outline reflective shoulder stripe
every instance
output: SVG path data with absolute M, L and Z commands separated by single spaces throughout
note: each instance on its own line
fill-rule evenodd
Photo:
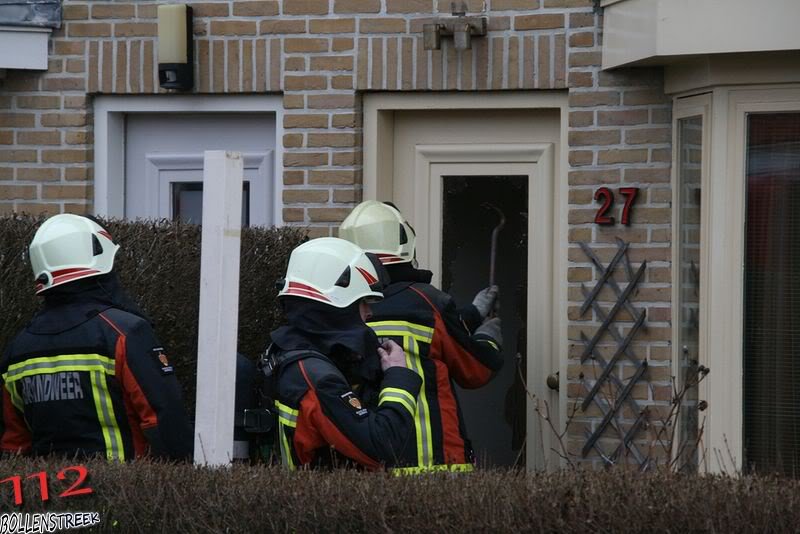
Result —
M 440 472 L 462 473 L 473 472 L 475 467 L 471 464 L 450 464 L 448 465 L 435 465 L 424 467 L 403 467 L 390 469 L 391 474 L 398 476 L 409 476 Z
M 405 321 L 395 320 L 378 321 L 366 323 L 380 336 L 409 336 L 413 337 L 418 341 L 426 343 L 430 343 L 433 338 L 434 328 Z
M 500 349 L 498 345 L 493 341 L 489 339 L 480 339 L 477 341 L 487 343 L 491 346 L 496 350 L 499 351 Z
M 402 389 L 396 388 L 388 387 L 381 390 L 379 397 L 379 405 L 380 405 L 386 402 L 396 402 L 402 405 L 408 410 L 412 417 L 416 416 L 417 408 L 416 399 L 408 392 Z
M 97 354 L 74 354 L 46 357 L 32 358 L 9 366 L 8 371 L 3 374 L 3 379 L 8 382 L 14 381 L 27 376 L 60 372 L 65 371 L 86 371 L 91 372 L 98 371 L 113 376 L 115 372 L 115 361 L 111 358 Z

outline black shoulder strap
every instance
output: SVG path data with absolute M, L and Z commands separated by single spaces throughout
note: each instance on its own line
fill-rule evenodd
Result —
M 312 349 L 296 349 L 285 351 L 278 348 L 272 343 L 260 358 L 258 363 L 258 367 L 266 378 L 270 378 L 281 367 L 293 362 L 307 358 L 315 357 L 329 361 L 328 357 L 319 351 Z

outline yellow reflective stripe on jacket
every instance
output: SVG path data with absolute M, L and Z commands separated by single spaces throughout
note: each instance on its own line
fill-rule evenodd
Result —
M 48 357 L 33 358 L 9 366 L 8 371 L 2 375 L 5 382 L 12 382 L 28 376 L 66 371 L 82 371 L 91 372 L 96 371 L 115 376 L 115 361 L 111 358 L 95 354 L 76 354 L 72 355 L 63 355 Z
M 449 465 L 434 465 L 426 467 L 411 467 L 391 468 L 390 473 L 396 476 L 421 475 L 422 474 L 440 472 L 473 472 L 475 467 L 471 464 L 451 464 Z
M 423 381 L 417 403 L 417 408 L 415 418 L 415 426 L 418 462 L 418 466 L 433 466 L 433 441 L 429 406 L 426 393 L 425 377 L 420 356 L 419 343 L 431 344 L 435 328 L 400 320 L 388 320 L 386 321 L 376 321 L 367 323 L 375 332 L 379 336 L 388 336 L 399 337 L 403 339 L 403 348 L 406 353 L 407 366 L 419 375 Z
M 412 417 L 416 417 L 417 407 L 417 403 L 413 396 L 408 392 L 402 389 L 388 387 L 381 390 L 379 397 L 379 405 L 380 405 L 386 402 L 396 402 L 402 405 L 408 410 Z
M 291 408 L 283 404 L 276 400 L 275 405 L 278 411 L 278 417 L 279 421 L 285 425 L 290 427 L 295 428 L 297 424 L 297 418 L 299 414 L 299 411 Z
M 403 337 L 410 336 L 420 342 L 427 343 L 431 343 L 434 332 L 434 328 L 405 321 L 393 320 L 391 321 L 384 321 L 368 322 L 367 324 L 375 331 L 378 336 L 392 336 Z
M 111 396 L 108 387 L 105 372 L 95 371 L 90 373 L 92 388 L 92 392 L 98 417 L 101 427 L 106 449 L 106 455 L 108 460 L 117 460 L 124 461 L 125 457 L 124 446 L 114 410 Z
M 297 419 L 299 415 L 299 410 L 294 409 L 276 400 L 275 405 L 278 411 L 278 430 L 282 464 L 290 470 L 294 470 L 295 467 L 292 455 L 292 450 L 290 445 L 285 427 L 296 428 L 297 424 Z
M 115 376 L 115 359 L 97 354 L 72 354 L 46 357 L 31 358 L 9 366 L 8 371 L 2 375 L 12 398 L 12 402 L 23 412 L 24 404 L 19 397 L 15 383 L 25 377 L 64 372 L 89 372 L 93 399 L 106 450 L 106 457 L 110 460 L 125 460 L 124 444 L 107 381 L 107 376 Z
M 404 347 L 407 357 L 407 363 L 408 367 L 418 374 L 422 378 L 422 383 L 418 399 L 415 421 L 417 444 L 418 465 L 423 466 L 428 466 L 433 465 L 433 445 L 432 432 L 430 420 L 430 410 L 427 398 L 426 391 L 425 376 L 419 354 L 419 349 L 415 337 L 403 337 Z

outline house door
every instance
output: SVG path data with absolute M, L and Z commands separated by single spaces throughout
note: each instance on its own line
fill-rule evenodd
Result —
M 500 316 L 503 321 L 503 368 L 489 385 L 477 390 L 457 390 L 460 404 L 479 464 L 499 466 L 522 465 L 544 467 L 551 436 L 542 427 L 533 403 L 546 401 L 552 416 L 556 419 L 559 404 L 558 393 L 545 387 L 546 377 L 558 370 L 558 357 L 552 352 L 553 252 L 553 191 L 560 122 L 558 111 L 473 111 L 419 111 L 395 112 L 393 120 L 394 135 L 392 197 L 417 231 L 417 253 L 420 266 L 434 271 L 434 285 L 453 295 L 459 305 L 469 304 L 474 294 L 489 284 L 491 235 L 503 215 L 506 224 L 498 234 L 494 281 L 500 286 Z
M 125 217 L 130 218 L 155 218 L 200 223 L 202 217 L 203 155 L 204 150 L 235 150 L 243 153 L 245 168 L 242 217 L 243 225 L 273 225 L 273 156 L 275 144 L 275 114 L 157 114 L 141 113 L 126 115 L 125 189 Z

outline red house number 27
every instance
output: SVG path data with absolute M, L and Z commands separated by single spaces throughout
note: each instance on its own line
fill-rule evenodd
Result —
M 596 214 L 594 222 L 600 225 L 611 225 L 615 224 L 615 218 L 607 213 L 612 209 L 614 202 L 614 195 L 611 189 L 607 187 L 601 187 L 596 190 L 594 194 L 594 199 L 602 203 Z M 625 202 L 622 211 L 620 222 L 624 225 L 630 225 L 630 220 L 631 208 L 639 192 L 639 187 L 624 187 L 619 189 L 619 193 L 625 198 Z

